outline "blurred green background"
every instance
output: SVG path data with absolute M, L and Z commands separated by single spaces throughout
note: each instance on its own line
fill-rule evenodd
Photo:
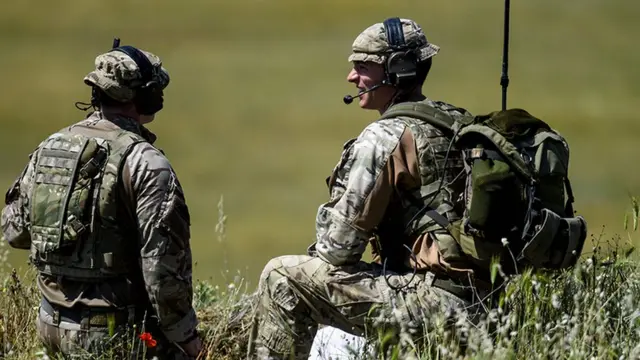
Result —
M 89 101 L 89 88 L 82 84 L 82 77 L 91 70 L 96 55 L 109 49 L 113 37 L 160 55 L 173 80 L 166 92 L 165 109 L 149 127 L 160 137 L 156 144 L 165 151 L 180 177 L 191 209 L 195 277 L 225 284 L 239 271 L 253 283 L 268 259 L 281 254 L 303 253 L 314 238 L 316 208 L 328 197 L 325 180 L 338 159 L 343 142 L 359 133 L 378 114 L 342 104 L 342 95 L 357 91 L 345 80 L 351 65 L 346 61 L 353 39 L 366 27 L 389 16 L 409 17 L 420 23 L 431 41 L 441 46 L 424 90 L 427 95 L 481 113 L 499 109 L 503 24 L 503 0 L 418 1 L 414 0 L 358 2 L 341 0 L 307 1 L 303 0 L 61 1 L 23 0 L 5 3 L 0 14 L 0 78 L 4 86 L 0 98 L 0 162 L 0 186 L 3 192 L 23 168 L 29 152 L 48 134 L 85 116 L 74 105 L 74 101 Z M 591 233 L 610 239 L 617 235 L 627 239 L 622 220 L 629 204 L 628 196 L 640 193 L 640 170 L 635 163 L 640 124 L 636 105 L 640 92 L 640 52 L 638 46 L 640 3 L 628 0 L 538 0 L 512 2 L 509 107 L 523 107 L 547 121 L 569 139 L 572 151 L 571 175 L 577 200 L 576 209 L 588 219 Z M 220 241 L 214 229 L 218 219 L 218 203 L 223 195 L 227 237 Z M 12 250 L 9 256 L 10 265 L 25 268 L 27 252 Z

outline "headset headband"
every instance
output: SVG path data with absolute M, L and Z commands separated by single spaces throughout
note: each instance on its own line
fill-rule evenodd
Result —
M 111 49 L 114 51 L 118 51 L 122 52 L 126 54 L 132 58 L 138 67 L 141 73 L 143 82 L 143 86 L 147 84 L 153 80 L 153 66 L 148 58 L 139 50 L 133 46 L 125 45 Z
M 398 17 L 394 17 L 385 20 L 383 24 L 385 28 L 387 39 L 389 45 L 392 50 L 400 50 L 406 47 L 401 21 Z

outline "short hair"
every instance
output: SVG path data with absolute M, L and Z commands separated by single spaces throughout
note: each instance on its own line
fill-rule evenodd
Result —
M 404 101 L 410 97 L 412 92 L 422 87 L 430 71 L 432 64 L 432 57 L 417 63 L 415 80 L 411 83 L 398 88 L 399 92 L 398 96 L 397 101 Z
M 416 85 L 418 85 L 422 86 L 424 83 L 430 71 L 432 64 L 432 59 L 431 57 L 421 62 L 417 63 L 416 74 Z

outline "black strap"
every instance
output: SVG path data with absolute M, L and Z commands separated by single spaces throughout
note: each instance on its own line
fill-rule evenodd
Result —
M 573 217 L 574 215 L 574 207 L 573 209 L 574 196 L 570 182 L 567 176 L 566 178 L 565 176 L 564 181 L 567 193 L 567 201 L 565 207 L 565 216 L 569 217 Z
M 107 157 L 107 151 L 103 147 L 99 147 L 95 155 L 86 163 L 83 166 L 79 171 L 79 174 L 86 179 L 90 179 L 97 175 L 104 161 Z
M 405 198 L 409 200 L 413 205 L 419 209 L 419 210 L 408 223 L 405 224 L 405 231 L 407 231 L 415 219 L 420 219 L 422 215 L 426 216 L 430 218 L 444 229 L 445 229 L 449 226 L 450 222 L 447 217 L 437 212 L 435 209 L 425 206 L 426 204 L 420 199 L 407 192 Z M 413 228 L 412 232 L 416 230 Z
M 445 229 L 449 226 L 450 222 L 447 217 L 444 216 L 439 213 L 435 210 L 431 209 L 427 211 L 424 214 L 430 218 L 444 229 Z
M 119 51 L 124 53 L 131 57 L 137 65 L 142 75 L 142 79 L 145 84 L 153 80 L 153 66 L 147 57 L 139 50 L 133 46 L 125 45 L 112 49 L 112 51 Z

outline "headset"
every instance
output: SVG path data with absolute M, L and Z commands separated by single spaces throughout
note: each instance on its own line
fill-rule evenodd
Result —
M 394 86 L 398 89 L 405 90 L 412 88 L 416 83 L 417 73 L 417 49 L 409 47 L 405 42 L 401 20 L 397 17 L 386 19 L 383 24 L 391 52 L 384 63 L 385 79 L 381 82 L 364 91 L 360 91 L 357 95 L 344 95 L 343 102 L 348 105 L 352 103 L 354 99 L 385 85 L 389 85 Z
M 129 56 L 136 64 L 142 76 L 142 85 L 133 88 L 135 95 L 132 101 L 139 114 L 146 115 L 152 115 L 163 109 L 163 90 L 160 84 L 154 77 L 154 66 L 147 57 L 140 50 L 133 46 L 128 45 L 120 46 L 120 39 L 115 37 L 111 51 L 116 51 L 121 52 Z M 92 94 L 94 99 L 98 98 L 95 87 Z
M 387 18 L 383 23 L 387 38 L 387 40 L 392 52 L 387 58 L 385 63 L 386 81 L 389 85 L 393 85 L 399 88 L 408 88 L 415 84 L 417 72 L 417 61 L 418 63 L 417 49 L 411 47 L 406 44 L 401 21 L 398 17 Z
M 154 114 L 163 108 L 163 94 L 161 86 L 154 78 L 154 67 L 146 56 L 138 48 L 128 45 L 114 47 L 112 50 L 121 52 L 127 55 L 134 60 L 140 71 L 142 76 L 142 85 L 134 88 L 135 94 L 133 101 L 139 114 L 150 115 Z

